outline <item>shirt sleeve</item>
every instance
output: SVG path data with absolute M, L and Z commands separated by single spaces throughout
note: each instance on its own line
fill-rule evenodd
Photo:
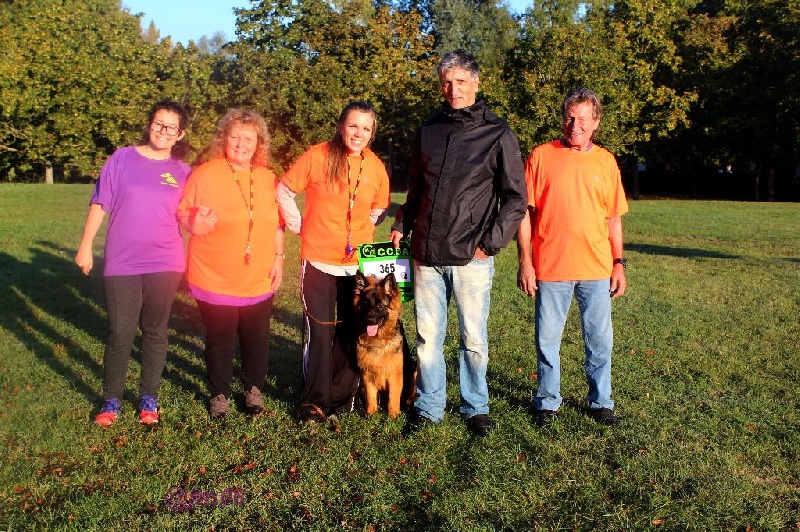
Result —
M 423 181 L 420 158 L 421 148 L 421 129 L 418 129 L 415 138 L 414 146 L 411 157 L 408 172 L 409 185 L 405 203 L 397 210 L 395 221 L 390 229 L 400 232 L 407 237 L 412 231 L 418 212 L 418 207 L 420 203 L 423 190 L 422 179 Z
M 615 158 L 610 156 L 609 168 L 610 182 L 608 202 L 608 209 L 607 218 L 613 218 L 621 216 L 627 213 L 629 209 L 622 182 L 620 170 Z
M 532 208 L 536 208 L 535 200 L 536 202 L 535 185 L 538 162 L 538 150 L 534 149 L 530 154 L 525 163 L 525 176 L 527 196 L 527 205 Z
M 302 216 L 296 204 L 295 199 L 296 195 L 284 182 L 280 182 L 277 187 L 276 192 L 276 198 L 278 205 L 280 214 L 287 228 L 295 234 L 299 234 L 302 226 Z
M 185 186 L 182 197 L 178 205 L 177 214 L 178 217 L 186 217 L 191 215 L 193 207 L 201 203 L 199 200 L 199 194 L 200 182 L 204 173 L 202 166 L 190 174 Z
M 379 187 L 372 204 L 372 209 L 386 209 L 390 204 L 390 184 L 388 174 L 382 160 L 375 156 L 376 175 L 379 180 Z
M 313 164 L 314 149 L 309 149 L 300 156 L 297 160 L 287 171 L 284 175 L 281 180 L 290 190 L 296 194 L 303 192 L 308 186 L 311 176 Z
M 496 184 L 499 203 L 499 208 L 480 241 L 480 245 L 485 252 L 490 255 L 495 255 L 510 242 L 516 232 L 518 225 L 525 215 L 527 202 L 527 188 L 520 150 L 516 135 L 508 129 L 501 139 L 502 150 L 500 154 L 499 175 L 496 176 Z
M 113 199 L 114 199 L 117 186 L 120 154 L 120 150 L 116 150 L 108 159 L 103 166 L 95 186 L 95 190 L 90 200 L 90 204 L 96 204 L 100 205 L 104 212 L 109 212 Z

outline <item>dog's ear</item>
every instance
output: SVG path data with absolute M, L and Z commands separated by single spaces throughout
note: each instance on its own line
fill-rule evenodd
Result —
M 381 282 L 382 286 L 387 294 L 392 295 L 397 291 L 397 284 L 394 273 L 389 273 Z
M 355 274 L 356 288 L 356 292 L 360 292 L 364 290 L 366 286 L 366 278 L 359 268 Z

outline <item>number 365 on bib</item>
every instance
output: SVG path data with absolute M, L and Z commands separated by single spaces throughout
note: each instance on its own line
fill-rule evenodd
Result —
M 400 290 L 402 302 L 413 300 L 413 260 L 410 255 L 409 241 L 401 241 L 399 248 L 395 249 L 391 242 L 380 242 L 363 244 L 357 247 L 359 267 L 364 275 L 373 275 L 378 278 L 382 278 L 393 272 Z

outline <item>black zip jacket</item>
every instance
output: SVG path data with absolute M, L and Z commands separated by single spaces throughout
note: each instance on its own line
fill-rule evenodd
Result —
M 418 130 L 409 170 L 409 187 L 406 202 L 399 210 L 392 229 L 402 232 L 405 237 L 411 232 L 411 255 L 416 260 L 429 265 L 457 266 L 469 263 L 478 247 L 492 257 L 510 242 L 527 209 L 527 191 L 518 139 L 505 122 L 489 111 L 482 99 L 470 107 L 454 110 L 445 102 L 440 113 L 422 124 Z

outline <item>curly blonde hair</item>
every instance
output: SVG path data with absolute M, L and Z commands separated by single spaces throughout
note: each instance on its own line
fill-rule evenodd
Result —
M 225 158 L 225 151 L 228 135 L 233 126 L 241 125 L 253 127 L 257 134 L 257 143 L 256 150 L 250 162 L 252 166 L 262 166 L 267 167 L 269 163 L 270 138 L 266 122 L 262 116 L 253 110 L 245 109 L 230 109 L 222 116 L 217 125 L 215 133 L 210 145 L 210 158 Z

